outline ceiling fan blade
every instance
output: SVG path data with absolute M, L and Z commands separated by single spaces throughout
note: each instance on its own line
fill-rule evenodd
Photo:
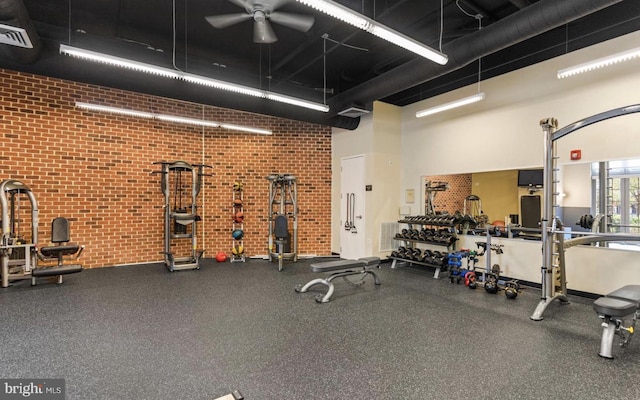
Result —
M 205 17 L 205 20 L 215 28 L 222 29 L 227 27 L 238 23 L 252 18 L 252 16 L 248 14 L 244 13 L 238 13 L 234 14 L 226 14 L 222 15 L 210 16 Z
M 259 43 L 272 43 L 278 40 L 270 24 L 266 19 L 262 21 L 255 21 L 254 26 L 254 42 Z
M 244 0 L 227 0 L 230 2 L 237 5 L 242 8 L 246 8 L 246 1 Z
M 301 14 L 288 13 L 284 12 L 273 12 L 269 15 L 269 19 L 273 22 L 299 31 L 304 32 L 308 31 L 313 25 L 315 20 L 313 16 Z

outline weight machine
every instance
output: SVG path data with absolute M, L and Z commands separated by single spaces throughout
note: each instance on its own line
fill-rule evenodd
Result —
M 78 264 L 67 264 L 68 260 L 78 258 L 85 247 L 69 243 L 69 224 L 67 219 L 62 217 L 55 218 L 52 223 L 51 240 L 54 246 L 46 246 L 38 249 L 38 205 L 35 197 L 31 189 L 21 182 L 16 180 L 5 180 L 0 183 L 1 224 L 2 228 L 0 246 L 0 265 L 1 285 L 4 289 L 9 286 L 10 281 L 27 279 L 31 279 L 31 284 L 35 286 L 37 277 L 57 277 L 57 283 L 62 284 L 62 275 L 81 272 L 83 267 Z M 30 221 L 23 221 L 21 214 L 21 203 L 28 201 L 31 216 Z M 55 265 L 38 265 L 38 261 L 48 264 L 55 263 Z
M 640 104 L 636 104 L 611 110 L 585 118 L 558 130 L 558 121 L 554 118 L 547 118 L 539 121 L 544 134 L 543 181 L 543 217 L 541 221 L 542 247 L 543 254 L 541 271 L 542 279 L 542 294 L 540 302 L 530 317 L 533 320 L 542 320 L 545 310 L 555 299 L 564 304 L 568 304 L 565 267 L 565 249 L 578 244 L 623 240 L 640 240 L 640 235 L 603 234 L 564 240 L 565 232 L 556 211 L 559 206 L 558 198 L 559 192 L 557 185 L 559 181 L 556 162 L 558 158 L 556 144 L 557 140 L 587 126 L 612 118 L 640 112 Z
M 442 181 L 425 181 L 425 215 L 434 215 L 436 214 L 434 202 L 436 196 L 438 192 L 445 191 L 449 189 L 449 183 Z
M 164 261 L 167 268 L 172 272 L 176 270 L 200 269 L 200 260 L 206 250 L 198 249 L 197 232 L 197 223 L 202 220 L 198 212 L 197 199 L 201 189 L 203 177 L 211 175 L 203 172 L 204 168 L 212 168 L 211 166 L 200 164 L 192 164 L 182 161 L 169 162 L 162 161 L 153 163 L 161 165 L 161 170 L 152 172 L 156 174 L 161 174 L 161 190 L 164 196 L 163 210 L 164 214 Z M 175 251 L 172 251 L 172 240 L 175 245 Z M 176 255 L 177 251 L 181 251 L 182 255 Z M 190 246 L 187 245 L 186 240 L 190 241 Z M 190 175 L 185 178 L 184 175 Z
M 294 175 L 288 174 L 273 174 L 266 177 L 269 182 L 269 217 L 268 215 L 269 229 L 268 247 L 269 253 L 269 261 L 278 260 L 279 266 L 279 271 L 281 271 L 283 266 L 283 259 L 289 259 L 297 262 L 297 252 L 298 248 L 297 233 L 298 226 L 297 179 Z M 292 231 L 289 229 L 292 224 Z

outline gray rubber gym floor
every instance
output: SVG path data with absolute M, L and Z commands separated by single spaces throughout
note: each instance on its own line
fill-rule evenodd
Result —
M 382 285 L 375 288 L 370 277 L 364 286 L 353 288 L 336 279 L 336 291 L 330 303 L 318 305 L 313 299 L 320 290 L 303 294 L 294 293 L 294 286 L 319 276 L 309 270 L 310 259 L 285 264 L 285 271 L 277 272 L 277 265 L 260 260 L 229 264 L 206 260 L 201 270 L 170 273 L 160 264 L 95 269 L 68 276 L 62 286 L 44 282 L 32 288 L 26 280 L 0 291 L 0 378 L 65 378 L 68 399 L 214 399 L 237 389 L 249 400 L 334 399 L 640 399 L 640 338 L 635 338 L 627 349 L 617 349 L 615 361 L 597 357 L 601 330 L 598 317 L 591 309 L 592 300 L 574 297 L 570 305 L 552 304 L 541 323 L 529 320 L 541 291 L 527 288 L 516 300 L 448 283 L 448 279 L 433 280 L 432 271 L 403 268 L 392 270 L 387 263 L 379 270 Z

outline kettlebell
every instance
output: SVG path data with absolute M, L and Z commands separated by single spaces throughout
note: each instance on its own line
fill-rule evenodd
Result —
M 485 291 L 491 294 L 496 294 L 498 291 L 498 287 L 497 280 L 496 276 L 492 274 L 488 274 L 487 279 L 484 285 L 484 287 Z
M 471 271 L 468 271 L 464 276 L 464 284 L 467 286 L 469 286 L 472 281 L 475 282 L 476 278 L 475 272 Z
M 519 288 L 519 284 L 515 281 L 510 281 L 506 283 L 505 296 L 509 299 L 515 299 L 518 295 Z

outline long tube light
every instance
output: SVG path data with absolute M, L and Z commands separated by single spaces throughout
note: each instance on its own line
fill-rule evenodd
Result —
M 444 111 L 481 101 L 485 98 L 485 94 L 486 93 L 482 92 L 475 95 L 454 101 L 430 108 L 416 112 L 416 117 L 419 118 L 423 117 Z
M 183 80 L 190 83 L 206 86 L 239 94 L 267 99 L 322 112 L 329 112 L 329 107 L 327 105 L 259 89 L 192 74 L 180 71 L 139 62 L 92 51 L 61 44 L 60 49 L 61 54 L 77 57 L 86 60 L 103 63 L 117 67 L 124 68 L 168 78 Z
M 594 60 L 571 67 L 559 70 L 557 74 L 557 78 L 560 79 L 597 69 L 609 66 L 618 63 L 630 60 L 637 57 L 640 57 L 640 48 L 633 49 Z
M 377 22 L 342 5 L 329 0 L 297 0 L 297 1 L 314 9 L 369 33 L 430 60 L 442 65 L 448 63 L 448 57 L 444 54 L 386 26 Z
M 220 123 L 208 120 L 184 117 L 165 114 L 159 114 L 122 108 L 94 104 L 82 102 L 76 102 L 75 107 L 86 110 L 116 114 L 150 119 L 154 119 L 169 122 L 191 125 L 226 129 L 251 133 L 269 135 L 273 134 L 271 130 L 248 127 L 239 125 Z

